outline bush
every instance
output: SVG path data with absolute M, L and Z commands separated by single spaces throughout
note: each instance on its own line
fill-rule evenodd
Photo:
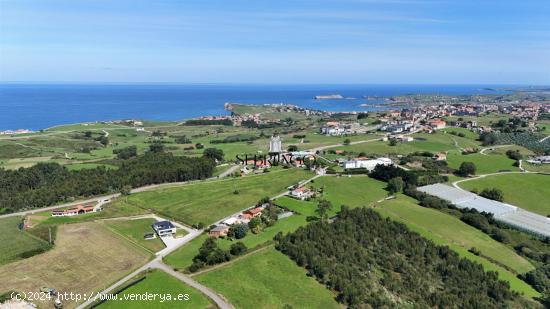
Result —
M 471 175 L 475 175 L 476 171 L 476 167 L 474 163 L 470 162 L 462 162 L 457 172 L 460 175 L 465 177 Z
M 237 243 L 232 244 L 230 248 L 230 253 L 235 256 L 238 256 L 243 254 L 246 253 L 247 249 L 246 245 L 245 244 L 241 242 L 237 242 Z
M 230 227 L 228 234 L 229 237 L 233 237 L 237 239 L 241 239 L 245 237 L 248 231 L 248 225 L 243 223 L 239 224 L 236 224 Z
M 506 154 L 509 158 L 518 161 L 516 160 L 521 160 L 523 157 L 519 150 L 513 151 L 514 150 L 509 150 L 505 152 L 507 153 Z
M 496 188 L 488 189 L 488 188 L 481 191 L 480 196 L 493 200 L 502 202 L 503 200 L 503 194 L 502 190 Z

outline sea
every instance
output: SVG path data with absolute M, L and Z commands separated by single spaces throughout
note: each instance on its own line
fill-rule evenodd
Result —
M 219 84 L 49 84 L 0 83 L 0 131 L 20 129 L 39 130 L 58 125 L 86 122 L 131 119 L 138 119 L 164 121 L 174 121 L 209 115 L 226 115 L 230 112 L 224 110 L 224 102 L 254 104 L 280 103 L 297 105 L 301 107 L 327 111 L 367 111 L 379 109 L 384 100 L 366 100 L 365 96 L 382 97 L 411 94 L 434 94 L 457 95 L 506 93 L 511 86 L 493 85 L 263 85 Z M 315 100 L 314 96 L 339 94 L 349 99 L 331 100 Z

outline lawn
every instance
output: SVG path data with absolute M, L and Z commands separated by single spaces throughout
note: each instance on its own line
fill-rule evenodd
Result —
M 317 207 L 317 203 L 314 201 L 304 201 L 295 199 L 288 196 L 284 196 L 277 199 L 275 202 L 277 205 L 288 209 L 294 212 L 307 216 L 316 216 L 315 211 Z
M 199 282 L 219 292 L 225 297 L 237 308 L 340 308 L 339 304 L 334 300 L 334 295 L 314 279 L 306 275 L 306 271 L 298 266 L 286 256 L 272 248 L 269 248 L 252 254 L 223 267 L 199 275 L 195 277 Z
M 28 292 L 39 292 L 41 287 L 51 287 L 63 292 L 88 293 L 102 289 L 148 261 L 150 254 L 116 235 L 98 223 L 88 222 L 89 223 L 63 225 L 58 228 L 56 244 L 54 248 L 42 254 L 0 267 L 0 293 L 12 290 Z M 39 302 L 40 307 L 53 306 L 53 301 L 51 303 Z M 74 307 L 74 302 L 68 301 L 63 303 L 65 307 Z
M 331 213 L 332 215 L 339 211 L 341 205 L 345 205 L 352 208 L 359 207 L 368 206 L 374 202 L 387 196 L 387 192 L 384 188 L 386 187 L 386 183 L 364 176 L 341 177 L 331 176 L 317 178 L 312 186 L 324 188 L 324 192 L 321 198 L 329 200 L 333 206 Z
M 455 150 L 453 151 L 449 151 L 447 155 L 447 161 L 449 166 L 457 170 L 462 163 L 463 162 L 473 162 L 476 166 L 476 174 L 482 174 L 493 173 L 501 171 L 519 171 L 519 168 L 512 165 L 516 162 L 505 155 L 499 154 L 488 154 L 486 155 L 479 153 L 464 155 L 459 152 Z
M 127 238 L 131 241 L 145 248 L 153 253 L 157 252 L 165 248 L 165 246 L 160 238 L 150 239 L 152 240 L 145 240 L 143 236 L 148 232 L 154 232 L 152 225 L 156 220 L 152 218 L 143 218 L 145 219 L 121 220 L 109 220 L 103 221 L 106 225 L 117 233 Z
M 196 256 L 200 248 L 204 241 L 208 238 L 208 234 L 203 234 L 189 242 L 175 251 L 171 253 L 167 256 L 163 258 L 164 262 L 172 267 L 176 270 L 183 271 L 193 263 L 192 259 Z
M 31 252 L 35 250 L 46 250 L 50 247 L 48 243 L 24 231 L 21 231 L 18 226 L 22 222 L 22 217 L 9 217 L 0 219 L 0 265 L 6 264 L 15 260 L 20 259 L 24 256 L 26 252 Z
M 385 201 L 377 205 L 374 209 L 383 215 L 404 223 L 410 228 L 438 244 L 447 245 L 462 256 L 481 263 L 487 270 L 493 270 L 498 272 L 501 279 L 508 281 L 513 289 L 528 296 L 535 296 L 539 294 L 527 284 L 516 278 L 515 274 L 505 268 L 510 269 L 517 273 L 524 273 L 535 268 L 529 262 L 504 245 L 494 240 L 482 232 L 470 226 L 456 218 L 438 211 L 417 205 L 414 199 L 400 195 L 397 199 Z M 479 257 L 467 251 L 474 246 L 482 253 Z
M 201 222 L 207 225 L 243 209 L 250 207 L 260 199 L 266 196 L 272 196 L 282 192 L 289 186 L 314 175 L 310 172 L 298 169 L 288 169 L 257 175 L 251 175 L 245 177 L 194 183 L 180 186 L 148 191 L 130 195 L 127 200 L 129 204 L 152 210 L 170 218 L 186 223 L 190 225 Z M 238 194 L 233 193 L 238 190 Z
M 475 189 L 479 192 L 486 188 L 497 188 L 503 191 L 504 201 L 508 203 L 545 216 L 550 215 L 550 175 L 536 174 L 530 174 L 525 173 L 521 174 L 506 174 L 490 176 L 463 182 L 458 185 L 467 190 L 471 190 Z
M 191 308 L 193 309 L 216 308 L 203 294 L 175 278 L 159 270 L 152 270 L 146 274 L 145 278 L 137 283 L 130 286 L 117 294 L 117 300 L 111 300 L 101 304 L 96 308 L 103 309 L 116 308 L 127 309 L 152 308 L 150 309 Z M 125 300 L 124 297 L 128 297 L 132 294 L 145 294 L 143 293 L 161 294 L 165 295 L 170 294 L 170 301 L 166 295 L 163 302 L 159 297 L 155 300 Z M 187 295 L 187 300 L 177 300 L 180 294 Z

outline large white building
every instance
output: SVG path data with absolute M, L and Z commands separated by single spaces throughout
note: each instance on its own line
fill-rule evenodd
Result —
M 377 165 L 382 165 L 386 166 L 391 165 L 393 164 L 392 160 L 388 158 L 376 158 L 378 159 L 364 160 L 353 160 L 347 161 L 343 163 L 343 167 L 346 169 L 353 169 L 364 168 L 368 170 L 369 172 L 373 170 L 374 170 Z
M 273 135 L 270 140 L 269 147 L 269 152 L 272 153 L 281 153 L 282 151 L 282 143 L 281 138 L 277 135 Z

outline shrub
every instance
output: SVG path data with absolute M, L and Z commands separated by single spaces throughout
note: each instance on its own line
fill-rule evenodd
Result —
M 237 242 L 237 243 L 232 244 L 230 248 L 230 253 L 235 256 L 241 255 L 247 252 L 247 248 L 245 244 L 241 242 Z

